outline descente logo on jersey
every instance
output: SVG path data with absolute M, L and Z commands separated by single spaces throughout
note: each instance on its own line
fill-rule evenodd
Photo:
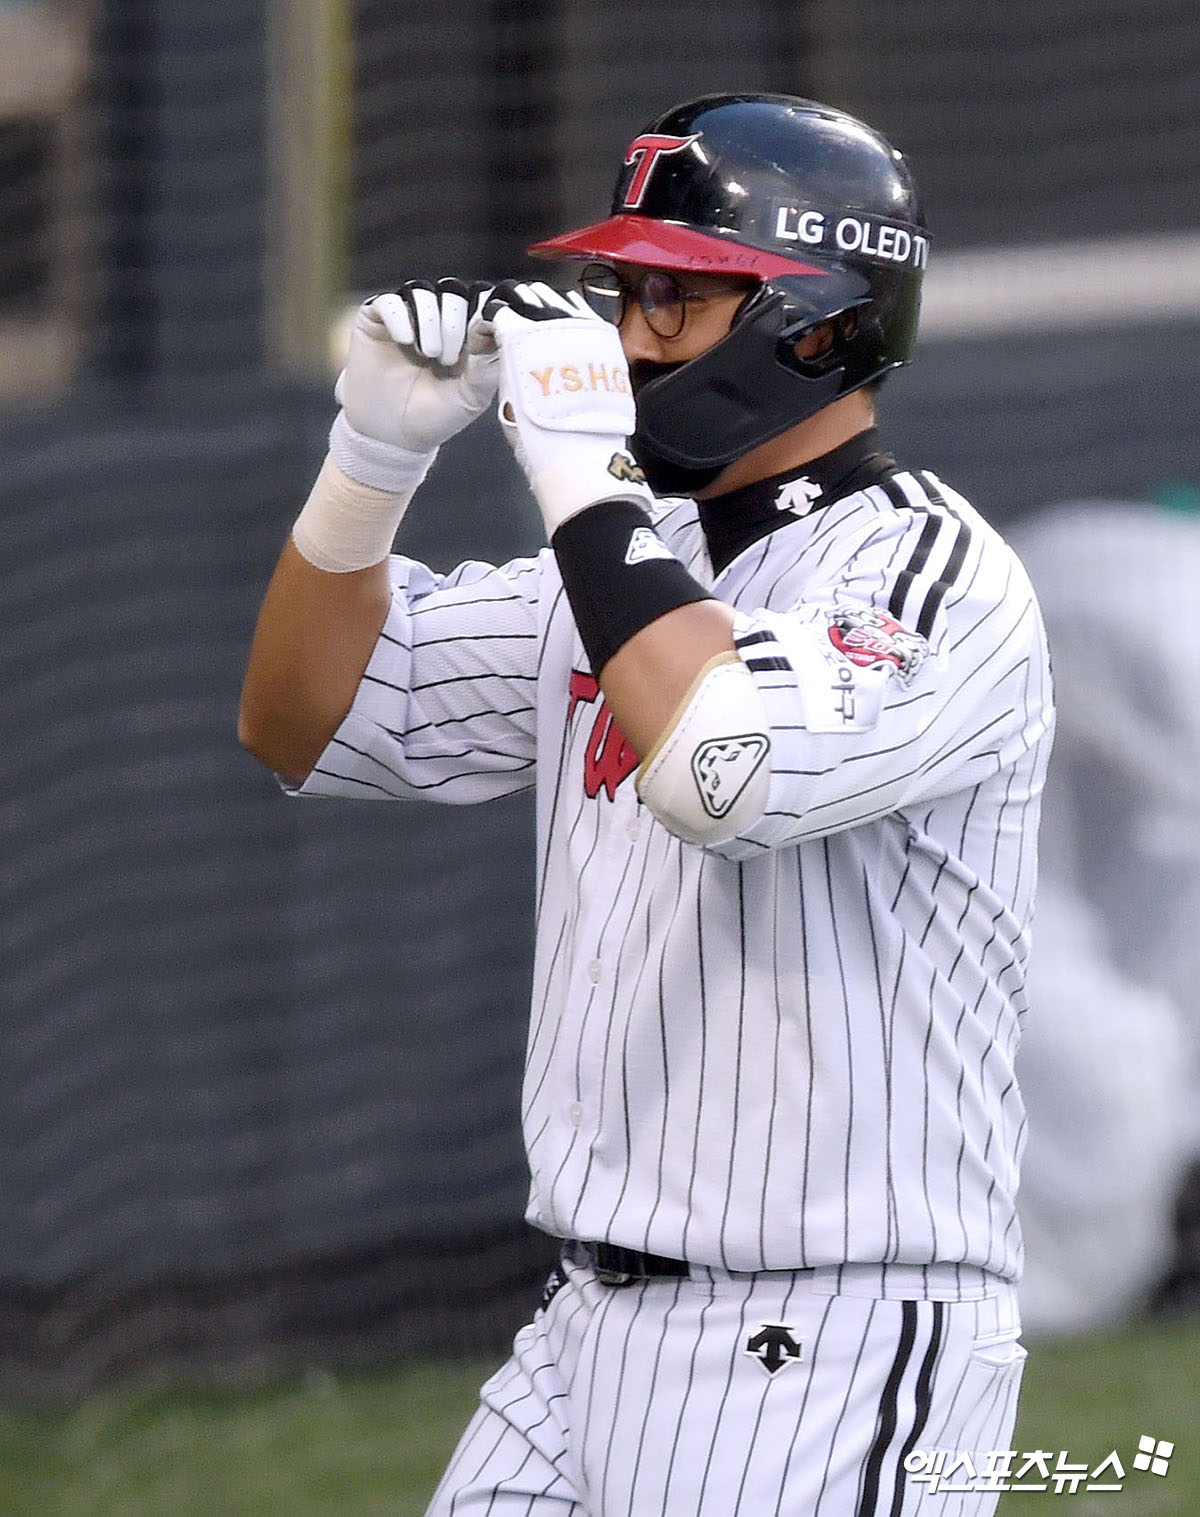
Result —
M 777 1323 L 763 1323 L 749 1336 L 743 1352 L 758 1361 L 767 1375 L 772 1376 L 788 1366 L 800 1362 L 802 1358 L 802 1345 L 789 1325 Z
M 589 363 L 585 368 L 579 365 L 550 365 L 542 369 L 530 369 L 526 371 L 544 398 L 562 394 L 603 391 L 612 394 L 629 395 L 629 376 L 626 366 Z
M 823 487 L 806 476 L 789 481 L 779 488 L 775 501 L 776 510 L 781 511 L 790 510 L 801 516 L 807 515 L 824 496 Z

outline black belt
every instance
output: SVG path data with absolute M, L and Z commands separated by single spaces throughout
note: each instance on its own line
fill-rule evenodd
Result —
M 571 1240 L 565 1244 L 563 1252 L 568 1261 L 592 1269 L 601 1283 L 611 1286 L 626 1286 L 637 1280 L 656 1277 L 686 1277 L 689 1273 L 689 1266 L 685 1261 L 668 1258 L 607 1243 Z

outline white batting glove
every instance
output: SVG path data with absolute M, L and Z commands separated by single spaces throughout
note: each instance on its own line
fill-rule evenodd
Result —
M 637 422 L 628 368 L 617 329 L 592 312 L 578 293 L 560 294 L 546 284 L 509 282 L 499 285 L 484 305 L 484 325 L 490 325 L 501 356 L 499 420 L 538 501 L 549 538 L 564 521 L 602 500 L 620 499 L 648 505 L 652 499 L 642 474 L 625 445 Z
M 417 279 L 365 302 L 354 317 L 346 366 L 335 385 L 335 396 L 342 408 L 331 439 L 331 454 L 348 476 L 381 489 L 410 488 L 411 475 L 419 468 L 423 478 L 438 448 L 483 412 L 496 394 L 499 361 L 490 333 L 476 318 L 490 286 L 443 278 L 435 284 Z
M 354 317 L 346 366 L 334 389 L 341 408 L 330 432 L 329 455 L 291 534 L 300 553 L 322 571 L 343 573 L 371 566 L 387 556 L 409 501 L 434 461 L 439 447 L 484 411 L 497 391 L 499 362 L 490 326 L 482 321 L 479 309 L 491 286 L 443 278 L 436 285 L 416 279 L 364 303 Z

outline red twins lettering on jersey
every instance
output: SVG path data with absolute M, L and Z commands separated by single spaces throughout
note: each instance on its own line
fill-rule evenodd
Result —
M 603 788 L 610 801 L 614 800 L 617 788 L 637 769 L 640 760 L 629 746 L 606 701 L 602 699 L 595 716 L 584 752 L 584 789 L 588 799 L 595 799 Z M 592 674 L 571 670 L 567 721 L 568 727 L 580 701 L 590 706 L 601 693 L 598 680 Z
M 624 159 L 626 167 L 638 163 L 626 191 L 622 204 L 625 209 L 635 209 L 642 204 L 651 172 L 661 157 L 673 155 L 684 150 L 699 139 L 699 132 L 685 137 L 662 134 L 644 134 L 638 137 L 630 144 Z

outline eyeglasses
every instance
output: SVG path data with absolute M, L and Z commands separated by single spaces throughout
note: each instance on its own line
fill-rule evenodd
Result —
M 627 281 L 612 267 L 602 264 L 589 264 L 580 276 L 580 288 L 590 308 L 613 325 L 621 326 L 632 303 L 636 301 L 649 327 L 656 335 L 667 339 L 677 337 L 683 329 L 688 304 L 726 293 L 748 293 L 754 286 L 744 281 L 732 282 L 711 281 L 685 286 L 672 274 L 664 270 L 647 270 L 634 282 Z

